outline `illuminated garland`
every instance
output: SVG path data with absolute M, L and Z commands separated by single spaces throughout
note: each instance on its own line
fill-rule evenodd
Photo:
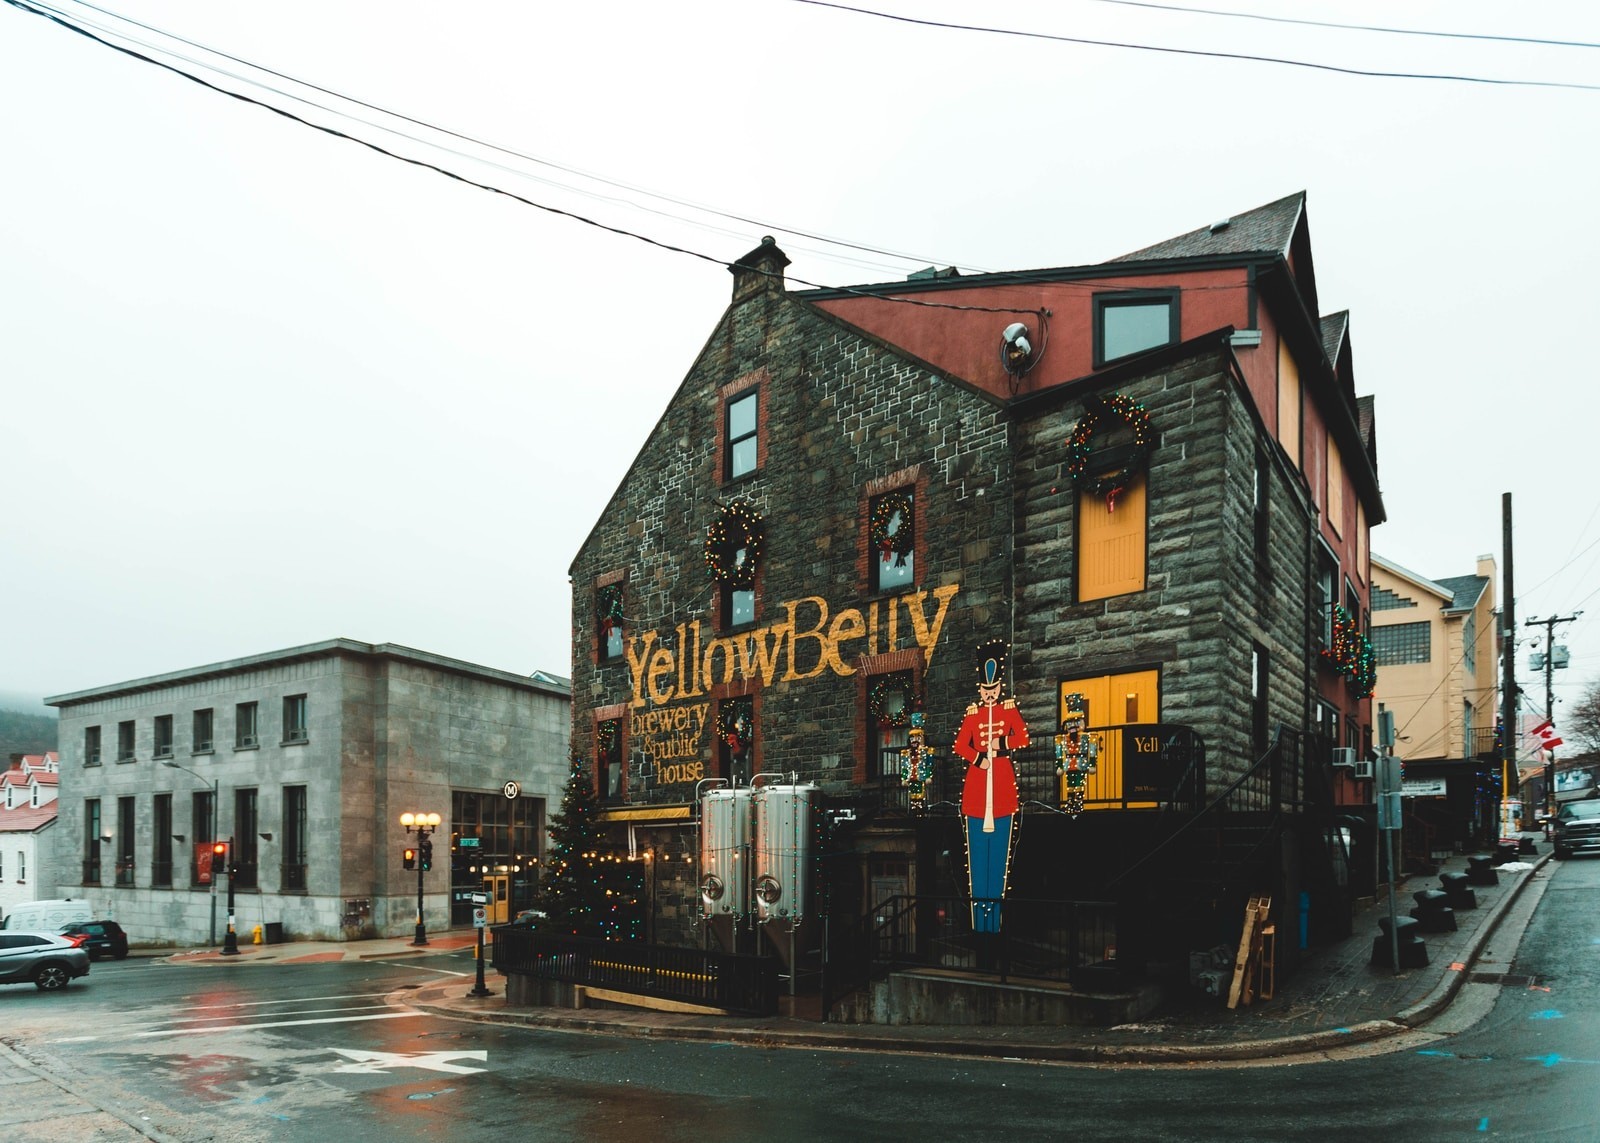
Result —
M 607 639 L 615 627 L 620 627 L 624 621 L 623 608 L 623 588 L 619 582 L 599 588 L 596 593 L 596 612 L 598 632 L 602 640 Z
M 1332 604 L 1332 645 L 1319 652 L 1332 666 L 1335 671 L 1348 677 L 1354 686 L 1358 700 L 1366 698 L 1373 693 L 1376 681 L 1375 657 L 1370 640 L 1355 622 L 1348 610 L 1338 604 Z
M 615 742 L 618 730 L 618 720 L 607 720 L 598 723 L 596 727 L 596 752 L 599 757 L 606 758 L 610 756 L 613 743 Z
M 753 702 L 749 696 L 723 701 L 720 705 L 717 718 L 717 739 L 727 744 L 735 756 L 741 756 L 749 750 L 754 738 Z
M 915 701 L 910 679 L 904 674 L 880 676 L 871 686 L 868 697 L 869 707 L 874 716 L 880 724 L 898 727 L 905 726 L 911 722 Z M 899 711 L 890 711 L 889 699 L 898 694 L 902 699 Z
M 1107 497 L 1108 510 L 1114 508 L 1114 499 L 1131 481 L 1136 472 L 1146 463 L 1153 444 L 1154 430 L 1143 405 L 1118 392 L 1107 398 L 1097 407 L 1088 409 L 1080 419 L 1068 440 L 1068 472 L 1080 487 Z M 1126 462 L 1116 468 L 1091 474 L 1089 468 L 1096 428 L 1106 413 L 1119 417 L 1131 430 L 1134 439 Z
M 1061 732 L 1054 737 L 1057 773 L 1064 778 L 1063 811 L 1074 818 L 1084 810 L 1086 794 L 1086 776 L 1097 773 L 1098 744 L 1087 733 L 1087 705 L 1082 695 L 1074 693 L 1066 697 L 1067 716 L 1061 723 Z
M 721 584 L 741 589 L 752 587 L 761 556 L 764 536 L 764 521 L 759 511 L 748 502 L 740 500 L 723 507 L 707 530 L 703 549 L 706 568 L 711 577 Z
M 880 498 L 873 508 L 869 525 L 869 538 L 871 546 L 878 551 L 880 560 L 887 561 L 892 554 L 895 558 L 895 567 L 904 566 L 914 547 L 914 519 L 911 498 L 903 493 L 890 493 Z M 894 531 L 890 531 L 898 515 L 899 521 Z

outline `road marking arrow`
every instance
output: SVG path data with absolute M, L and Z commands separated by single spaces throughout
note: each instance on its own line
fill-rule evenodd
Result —
M 449 1062 L 460 1058 L 487 1063 L 487 1054 L 485 1050 L 454 1052 L 395 1053 L 334 1048 L 330 1050 L 354 1062 L 333 1068 L 334 1073 L 353 1074 L 387 1074 L 390 1068 L 411 1067 L 457 1074 L 475 1074 L 487 1069 L 462 1066 Z

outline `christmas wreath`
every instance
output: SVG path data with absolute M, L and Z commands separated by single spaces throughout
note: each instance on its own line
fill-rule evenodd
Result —
M 1348 677 L 1353 685 L 1358 699 L 1369 697 L 1375 689 L 1376 679 L 1375 655 L 1369 638 L 1360 629 L 1348 610 L 1341 605 L 1334 604 L 1332 610 L 1332 645 L 1319 653 L 1329 662 L 1335 671 Z
M 609 758 L 618 733 L 618 724 L 616 720 L 605 720 L 596 725 L 596 755 L 602 759 Z
M 868 697 L 869 707 L 879 724 L 898 727 L 905 726 L 910 722 L 915 704 L 913 690 L 909 676 L 901 673 L 879 677 L 871 686 Z M 898 710 L 894 709 L 890 699 L 899 696 Z
M 614 628 L 621 626 L 623 622 L 623 588 L 619 582 L 599 588 L 596 594 L 596 612 L 599 635 L 602 640 L 607 639 Z
M 908 555 L 912 553 L 914 542 L 914 519 L 911 498 L 903 493 L 890 493 L 878 499 L 872 510 L 869 527 L 870 545 L 879 552 L 880 559 L 887 561 L 892 554 L 895 558 L 895 566 L 904 566 Z
M 753 585 L 762 550 L 764 531 L 763 517 L 754 506 L 745 501 L 735 501 L 721 509 L 707 530 L 704 545 L 704 559 L 709 575 L 718 582 L 736 588 L 747 588 Z
M 1089 408 L 1080 419 L 1068 440 L 1068 472 L 1079 486 L 1107 497 L 1108 505 L 1114 507 L 1114 498 L 1130 483 L 1137 471 L 1145 465 L 1153 444 L 1154 429 L 1143 405 L 1118 392 Z M 1092 464 L 1096 429 L 1108 415 L 1120 419 L 1131 432 L 1133 440 L 1126 447 L 1126 454 L 1109 463 Z
M 727 744 L 734 755 L 740 756 L 749 750 L 754 737 L 753 705 L 749 697 L 725 701 L 720 704 L 717 721 L 717 733 L 719 740 Z

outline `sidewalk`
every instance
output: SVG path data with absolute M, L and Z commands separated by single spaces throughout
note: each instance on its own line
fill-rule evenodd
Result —
M 1273 998 L 1230 1010 L 1218 998 L 1201 996 L 1136 1023 L 1107 1028 L 1071 1026 L 936 1026 L 835 1024 L 780 1017 L 756 1018 L 615 1008 L 513 1008 L 504 1001 L 504 981 L 486 965 L 487 997 L 471 997 L 472 978 L 397 993 L 392 1000 L 436 1015 L 563 1030 L 784 1047 L 926 1053 L 1048 1061 L 1155 1063 L 1271 1058 L 1332 1049 L 1393 1036 L 1426 1023 L 1445 1010 L 1468 978 L 1499 981 L 1548 877 L 1548 843 L 1536 842 L 1540 850 L 1498 870 L 1496 886 L 1473 886 L 1478 908 L 1456 911 L 1456 932 L 1424 934 L 1430 964 L 1396 973 L 1370 964 L 1373 940 L 1380 934 L 1378 919 L 1389 915 L 1386 892 L 1355 917 L 1350 938 L 1314 951 L 1289 980 L 1280 980 Z M 167 957 L 174 963 L 289 964 L 351 959 L 383 959 L 472 947 L 474 933 L 441 933 L 420 949 L 401 939 L 335 944 L 240 945 L 240 955 L 224 958 L 212 950 Z M 1438 876 L 1412 876 L 1396 889 L 1396 912 L 1408 916 L 1416 891 L 1441 887 Z M 1465 856 L 1442 862 L 1441 871 L 1466 872 Z M 1501 924 L 1521 898 L 1526 898 L 1507 925 Z

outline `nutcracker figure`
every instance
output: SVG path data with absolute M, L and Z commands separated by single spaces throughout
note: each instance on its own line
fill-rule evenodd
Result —
M 978 702 L 969 706 L 951 750 L 968 763 L 962 797 L 962 812 L 965 817 L 973 930 L 979 933 L 999 933 L 1001 900 L 1005 895 L 1015 816 L 1020 805 L 1010 753 L 1029 744 L 1028 729 L 1013 699 L 999 697 L 1006 684 L 1007 644 L 997 638 L 979 646 L 976 665 Z

